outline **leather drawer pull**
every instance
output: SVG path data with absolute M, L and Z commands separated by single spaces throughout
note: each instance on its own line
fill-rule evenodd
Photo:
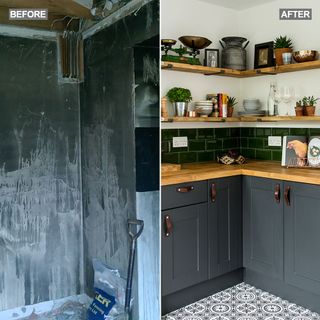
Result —
M 164 223 L 165 227 L 165 236 L 168 237 L 171 235 L 173 229 L 173 225 L 171 219 L 169 215 L 167 215 L 166 214 Z
M 290 200 L 290 190 L 291 190 L 290 186 L 287 186 L 285 189 L 284 198 L 285 196 L 285 201 L 287 205 L 288 206 L 290 206 L 291 205 Z
M 275 188 L 275 192 L 274 193 L 275 199 L 277 203 L 280 203 L 280 184 L 277 184 Z
M 215 184 L 213 184 L 215 183 L 211 184 L 211 201 L 214 202 L 216 201 L 217 192 Z
M 182 193 L 186 193 L 190 192 L 194 190 L 194 187 L 192 186 L 188 186 L 184 187 L 179 187 L 177 188 L 177 192 Z

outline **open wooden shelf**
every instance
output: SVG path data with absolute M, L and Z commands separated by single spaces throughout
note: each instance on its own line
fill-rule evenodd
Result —
M 320 69 L 320 59 L 315 61 L 285 65 L 266 68 L 250 70 L 241 71 L 232 69 L 220 68 L 215 68 L 203 66 L 186 64 L 181 63 L 165 62 L 161 62 L 161 68 L 165 70 L 179 71 L 183 72 L 196 73 L 206 75 L 212 75 L 232 77 L 239 78 L 246 78 L 267 75 L 274 75 L 282 73 L 301 71 L 316 69 Z
M 175 117 L 163 119 L 162 123 L 163 122 L 288 122 L 286 121 L 295 122 L 302 122 L 306 121 L 310 122 L 319 121 L 320 123 L 320 116 L 303 116 L 299 117 L 295 116 L 269 116 L 271 117 L 265 116 L 253 116 L 251 117 L 233 117 L 227 118 L 205 117 Z

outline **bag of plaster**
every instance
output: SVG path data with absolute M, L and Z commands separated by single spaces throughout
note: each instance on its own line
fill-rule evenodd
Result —
M 118 270 L 113 270 L 109 268 L 97 259 L 93 259 L 94 277 L 94 298 L 88 310 L 88 320 L 118 320 L 127 319 L 125 311 L 126 280 L 122 279 Z

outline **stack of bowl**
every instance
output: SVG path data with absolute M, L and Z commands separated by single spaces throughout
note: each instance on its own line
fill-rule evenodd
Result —
M 243 102 L 243 106 L 245 111 L 244 112 L 243 111 L 241 115 L 262 115 L 265 113 L 262 109 L 261 111 L 261 104 L 259 99 L 244 99 Z
M 195 102 L 195 109 L 196 113 L 203 117 L 210 115 L 213 111 L 213 103 L 212 101 L 204 100 L 206 101 L 201 101 Z

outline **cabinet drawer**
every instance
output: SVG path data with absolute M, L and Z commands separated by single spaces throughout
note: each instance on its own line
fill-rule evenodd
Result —
M 207 181 L 202 181 L 198 182 L 193 182 L 185 183 L 174 185 L 166 186 L 162 187 L 162 210 L 164 210 L 179 207 L 203 202 L 207 202 Z

